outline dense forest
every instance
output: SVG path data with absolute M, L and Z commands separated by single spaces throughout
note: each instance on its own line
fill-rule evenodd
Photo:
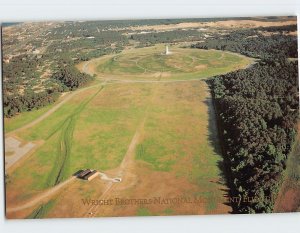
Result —
M 145 34 L 131 34 L 130 39 L 138 41 L 140 44 L 140 46 L 148 46 L 153 45 L 159 43 L 168 43 L 172 42 L 172 43 L 184 41 L 186 42 L 191 41 L 197 40 L 203 36 L 203 32 L 201 32 L 198 30 L 193 29 L 189 30 L 185 30 L 179 29 L 178 30 L 168 31 L 158 33 L 156 32 L 152 32 Z
M 69 90 L 74 90 L 82 86 L 88 82 L 92 80 L 92 78 L 90 75 L 81 73 L 73 66 L 69 66 L 67 65 L 61 64 L 57 70 L 52 76 L 52 78 L 57 80 L 62 84 L 64 91 Z
M 192 48 L 209 49 L 226 50 L 239 53 L 248 56 L 261 59 L 265 59 L 269 61 L 275 59 L 279 60 L 284 59 L 288 57 L 296 58 L 298 56 L 297 49 L 297 37 L 286 34 L 289 32 L 295 32 L 298 28 L 295 26 L 281 26 L 279 27 L 270 27 L 249 29 L 237 30 L 225 35 L 214 34 L 212 38 L 210 38 L 207 40 L 193 45 Z M 275 33 L 267 36 L 263 34 L 269 32 L 274 32 L 274 30 L 279 33 Z
M 298 62 L 290 59 L 292 57 L 297 57 L 297 38 L 281 34 L 264 37 L 253 37 L 248 40 L 249 34 L 236 32 L 225 40 L 221 39 L 210 40 L 205 43 L 195 45 L 192 47 L 205 48 L 227 49 L 231 51 L 240 52 L 256 58 L 261 58 L 257 63 L 246 69 L 215 77 L 208 81 L 212 91 L 217 115 L 224 159 L 224 171 L 229 189 L 229 197 L 239 197 L 240 202 L 230 202 L 234 213 L 268 213 L 273 211 L 274 200 L 280 186 L 283 172 L 286 166 L 287 159 L 295 139 L 297 121 L 299 117 Z
M 3 98 L 3 102 L 4 108 L 3 112 L 5 117 L 11 117 L 17 114 L 18 113 L 25 111 L 30 111 L 47 105 L 56 101 L 59 96 L 59 92 L 52 89 L 53 90 L 47 90 L 39 93 L 29 92 L 24 93 L 24 95 L 4 95 Z

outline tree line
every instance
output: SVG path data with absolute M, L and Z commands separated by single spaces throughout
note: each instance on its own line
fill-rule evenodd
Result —
M 25 111 L 29 111 L 43 107 L 56 101 L 59 96 L 59 92 L 56 90 L 52 89 L 37 93 L 31 92 L 27 92 L 22 95 L 4 95 L 3 98 L 3 102 L 4 108 L 3 112 L 5 117 L 11 117 L 17 114 Z
M 251 29 L 235 30 L 230 33 L 225 35 L 215 34 L 213 37 L 201 42 L 192 45 L 193 48 L 208 49 L 226 50 L 243 54 L 244 55 L 265 60 L 279 60 L 283 59 L 283 60 L 287 57 L 298 58 L 297 47 L 297 36 L 287 35 L 283 34 L 283 32 L 289 32 L 296 31 L 296 27 L 291 25 L 292 26 L 283 26 L 272 28 L 274 27 L 260 28 Z M 261 33 L 266 32 L 274 32 L 275 28 L 279 34 L 273 34 L 269 36 L 266 36 Z
M 253 57 L 260 57 L 264 58 L 249 68 L 214 77 L 208 81 L 213 97 L 219 125 L 219 134 L 221 138 L 224 161 L 224 173 L 230 190 L 228 194 L 232 197 L 239 197 L 241 201 L 230 203 L 234 213 L 268 213 L 273 211 L 274 201 L 279 188 L 283 172 L 297 132 L 296 126 L 299 115 L 298 61 L 289 61 L 288 57 L 295 57 L 297 52 L 297 45 L 296 38 L 281 35 L 279 40 L 275 41 L 276 37 L 270 36 L 262 38 L 254 37 L 249 40 L 245 39 L 250 35 L 246 35 L 241 38 L 233 38 L 229 41 L 223 41 L 213 45 L 216 48 L 228 49 L 232 51 L 243 53 Z M 203 46 L 212 47 L 212 42 L 207 40 L 207 43 L 197 44 L 192 47 L 203 48 Z
M 91 76 L 87 74 L 79 72 L 74 66 L 70 66 L 65 64 L 61 64 L 57 67 L 59 67 L 54 73 L 51 78 L 56 80 L 60 82 L 62 86 L 64 91 L 73 90 L 83 86 L 84 85 L 88 82 L 92 80 Z

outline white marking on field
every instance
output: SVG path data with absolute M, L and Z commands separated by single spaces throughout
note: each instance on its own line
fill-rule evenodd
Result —
M 115 177 L 117 178 L 111 178 L 109 177 L 104 173 L 99 172 L 100 177 L 102 180 L 109 181 L 116 183 L 121 182 L 121 178 Z

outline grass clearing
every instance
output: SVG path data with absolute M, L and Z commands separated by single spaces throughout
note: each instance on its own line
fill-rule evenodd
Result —
M 178 177 L 182 177 L 195 184 L 199 187 L 199 192 L 195 192 L 195 196 L 202 196 L 212 201 L 217 197 L 222 197 L 222 191 L 218 189 L 219 171 L 218 164 L 221 162 L 222 158 L 218 151 L 218 147 L 212 139 L 212 137 L 216 137 L 217 131 L 210 132 L 210 127 L 209 100 L 209 91 L 205 83 L 201 81 L 194 83 L 190 82 L 184 83 L 160 84 L 157 94 L 149 108 L 149 113 L 145 125 L 144 134 L 143 139 L 136 149 L 136 159 L 143 161 L 149 164 L 153 170 L 157 171 L 172 172 Z M 210 204 L 207 208 L 212 209 L 216 205 Z M 202 194 L 204 190 L 207 192 Z
M 4 118 L 4 127 L 5 133 L 7 133 L 14 130 L 19 128 L 29 123 L 35 119 L 42 115 L 54 106 L 54 104 L 50 104 L 50 105 L 43 107 L 39 109 L 26 112 L 23 112 L 11 118 Z
M 112 78 L 122 79 L 140 79 L 155 80 L 157 77 L 157 73 L 164 73 L 168 75 L 162 78 L 167 80 L 204 78 L 224 73 L 244 67 L 251 63 L 252 59 L 243 56 L 228 52 L 215 50 L 206 50 L 182 48 L 178 46 L 171 46 L 172 53 L 169 55 L 164 55 L 164 45 L 160 44 L 152 47 L 135 49 L 136 50 L 126 50 L 117 55 L 109 55 L 94 59 L 95 60 L 88 65 L 95 67 L 93 69 L 97 76 L 108 76 Z
M 213 203 L 216 197 L 223 197 L 223 186 L 218 183 L 220 179 L 218 164 L 221 158 L 216 147 L 216 131 L 212 126 L 214 121 L 211 117 L 208 88 L 204 81 L 189 81 L 191 82 L 149 83 L 108 83 L 103 90 L 99 87 L 94 87 L 83 91 L 74 96 L 47 118 L 30 128 L 18 132 L 17 136 L 26 141 L 41 140 L 45 142 L 9 176 L 10 181 L 7 185 L 7 205 L 25 201 L 42 191 L 63 181 L 80 169 L 90 168 L 105 172 L 110 172 L 119 167 L 141 122 L 145 121 L 135 151 L 134 164 L 140 168 L 132 171 L 136 177 L 152 177 L 145 179 L 128 190 L 120 191 L 120 195 L 136 197 L 151 195 L 153 186 L 157 184 L 156 195 L 163 196 L 176 196 L 185 195 L 205 197 L 209 200 L 205 208 L 207 213 L 217 212 L 220 203 Z M 176 80 L 186 80 L 211 76 L 244 67 L 251 62 L 248 58 L 221 51 L 211 51 L 171 47 L 172 54 L 167 56 L 161 54 L 164 50 L 163 44 L 152 47 L 125 51 L 117 55 L 110 55 L 94 60 L 93 66 L 97 67 L 98 77 L 125 79 Z M 201 211 L 195 207 L 180 207 L 162 206 L 161 209 L 145 208 L 130 210 L 138 215 L 157 214 L 199 213 Z M 77 196 L 98 195 L 93 192 L 89 193 L 88 185 L 81 183 L 78 187 L 84 187 Z M 31 216 L 44 217 L 43 211 L 47 207 L 41 207 Z M 63 206 L 67 204 L 59 202 L 55 206 Z M 181 187 L 174 187 L 178 181 Z
M 73 99 L 65 104 L 54 113 L 43 121 L 31 128 L 18 133 L 19 137 L 26 140 L 44 140 L 43 145 L 17 168 L 10 176 L 10 182 L 7 186 L 7 190 L 11 194 L 7 196 L 9 201 L 23 201 L 33 196 L 41 191 L 54 185 L 62 181 L 70 176 L 69 168 L 68 164 L 72 139 L 72 135 L 73 129 L 76 119 L 91 97 L 95 96 L 101 89 L 99 87 L 82 92 L 79 97 Z M 82 102 L 78 101 L 81 97 Z
M 58 144 L 58 151 L 56 160 L 56 164 L 53 167 L 52 171 L 49 175 L 47 183 L 48 186 L 54 186 L 67 179 L 70 175 L 74 173 L 72 170 L 68 172 L 70 168 L 69 164 L 70 160 L 72 145 L 74 128 L 79 115 L 90 101 L 98 95 L 100 91 L 104 88 L 102 86 L 98 91 L 89 98 L 81 103 L 74 111 L 74 112 L 67 117 L 62 126 L 60 130 L 60 138 Z
M 121 85 L 107 86 L 102 96 L 93 100 L 82 113 L 76 125 L 74 136 L 74 148 L 71 162 L 71 166 L 76 170 L 77 168 L 90 167 L 101 170 L 107 170 L 115 168 L 120 164 L 127 150 L 127 148 L 135 132 L 137 126 L 143 117 L 145 110 L 145 103 L 149 98 L 149 92 L 152 92 L 152 86 L 146 87 L 142 84 L 133 84 L 131 85 Z
M 30 215 L 25 218 L 29 219 L 39 219 L 45 217 L 50 210 L 54 207 L 55 203 L 56 202 L 52 200 L 47 203 L 38 207 L 37 209 L 33 211 Z
M 98 91 L 99 87 L 94 87 L 80 93 L 72 98 L 72 99 L 63 105 L 52 114 L 44 120 L 40 122 L 34 126 L 30 128 L 17 133 L 17 136 L 24 139 L 28 141 L 42 140 L 46 140 L 48 139 L 54 134 L 63 126 L 64 122 L 67 118 L 66 116 L 68 116 L 75 111 L 75 110 L 82 101 L 84 101 L 96 92 Z

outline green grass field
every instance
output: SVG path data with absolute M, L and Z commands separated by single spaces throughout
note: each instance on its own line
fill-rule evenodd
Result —
M 218 164 L 221 158 L 218 152 L 213 116 L 209 100 L 210 96 L 206 83 L 202 81 L 188 81 L 186 82 L 154 83 L 110 83 L 106 85 L 93 87 L 79 93 L 44 120 L 31 128 L 18 132 L 17 136 L 27 141 L 43 141 L 42 145 L 27 159 L 20 164 L 9 176 L 10 181 L 7 185 L 7 203 L 13 203 L 24 202 L 40 192 L 65 180 L 80 169 L 89 168 L 105 171 L 111 171 L 119 167 L 139 126 L 144 122 L 140 138 L 135 148 L 134 162 L 152 174 L 169 174 L 172 179 L 181 179 L 187 187 L 192 186 L 193 190 L 181 190 L 174 194 L 179 195 L 187 194 L 211 199 L 222 196 L 221 186 L 216 182 L 220 179 Z M 102 77 L 135 80 L 139 79 L 160 80 L 187 80 L 208 77 L 247 66 L 252 61 L 245 57 L 221 51 L 188 49 L 171 47 L 172 54 L 167 56 L 161 54 L 164 50 L 164 45 L 152 47 L 125 51 L 117 55 L 106 56 L 95 60 L 92 65 L 96 67 L 98 77 Z M 54 105 L 28 113 L 23 113 L 16 117 L 5 121 L 5 130 L 10 131 L 26 124 L 47 111 Z M 168 213 L 181 213 L 171 208 L 165 207 L 159 211 L 143 208 L 136 210 L 137 215 L 142 215 L 163 213 L 166 208 Z M 36 209 L 30 217 L 45 217 L 46 213 L 57 206 L 64 206 L 59 201 L 55 200 L 55 205 L 48 208 Z M 212 201 L 206 206 L 206 212 L 211 213 L 219 207 Z M 134 189 L 125 194 L 129 196 L 139 194 Z M 143 177 L 143 169 L 137 175 Z M 160 190 L 167 194 L 169 190 Z
M 31 214 L 26 217 L 28 219 L 37 219 L 45 217 L 50 210 L 54 207 L 55 203 L 56 202 L 52 200 L 47 203 L 38 207 L 38 208 L 34 210 Z
M 24 112 L 11 118 L 5 118 L 4 121 L 4 127 L 5 133 L 7 133 L 19 128 L 29 123 L 43 114 L 53 107 L 54 104 L 50 104 L 50 105 L 43 107 L 39 109 L 30 111 L 28 112 Z
M 159 78 L 162 79 L 192 79 L 209 77 L 227 72 L 244 67 L 249 63 L 249 58 L 231 53 L 222 51 L 212 50 L 205 50 L 181 48 L 177 46 L 171 46 L 172 55 L 164 55 L 164 45 L 156 45 L 156 46 L 125 51 L 117 55 L 109 55 L 99 59 L 95 59 L 96 74 L 103 76 L 108 76 L 120 79 L 130 77 L 130 79 L 137 78 L 150 80 Z

